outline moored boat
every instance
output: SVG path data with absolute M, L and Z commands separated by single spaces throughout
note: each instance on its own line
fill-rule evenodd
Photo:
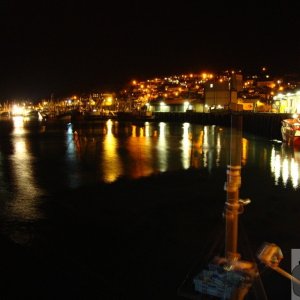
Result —
M 102 120 L 113 119 L 117 117 L 113 111 L 107 111 L 95 110 L 91 110 L 93 111 L 88 111 L 84 113 L 84 120 L 90 121 L 93 120 Z
M 23 121 L 24 127 L 31 127 L 29 128 L 39 127 L 44 124 L 44 119 L 42 115 L 39 111 L 35 110 L 32 110 L 28 112 L 23 116 Z
M 282 140 L 289 145 L 297 147 L 300 147 L 300 120 L 298 116 L 295 116 L 295 117 L 282 120 L 281 124 L 281 128 Z

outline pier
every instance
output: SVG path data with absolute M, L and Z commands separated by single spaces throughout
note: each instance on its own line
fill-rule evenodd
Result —
M 260 113 L 238 112 L 232 112 L 243 116 L 243 128 L 245 132 L 262 136 L 271 139 L 281 139 L 281 133 L 280 129 L 282 120 L 290 116 L 290 114 L 284 113 Z M 230 127 L 230 119 L 231 113 L 227 111 L 223 112 L 211 113 L 198 113 L 194 112 L 184 113 L 177 113 L 173 112 L 169 113 L 155 113 L 155 121 L 172 122 L 186 122 L 207 125 L 216 125 L 221 126 Z

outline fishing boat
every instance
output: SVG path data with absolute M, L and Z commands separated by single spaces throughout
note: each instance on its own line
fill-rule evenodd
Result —
M 103 120 L 114 119 L 116 116 L 114 112 L 112 111 L 108 111 L 93 109 L 95 110 L 85 112 L 83 116 L 83 119 L 88 121 L 99 120 Z
M 42 115 L 39 111 L 33 110 L 32 110 L 28 112 L 23 116 L 23 123 L 24 127 L 29 128 L 40 128 L 43 124 L 44 126 L 44 120 Z
M 281 128 L 282 140 L 289 145 L 293 146 L 300 147 L 300 119 L 298 115 L 294 115 L 292 118 L 284 119 L 281 122 Z

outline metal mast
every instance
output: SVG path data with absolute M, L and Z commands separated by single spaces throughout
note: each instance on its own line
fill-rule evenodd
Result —
M 225 237 L 225 256 L 228 262 L 237 260 L 240 256 L 237 251 L 238 235 L 238 215 L 240 210 L 241 204 L 239 198 L 239 190 L 241 183 L 241 150 L 242 128 L 242 115 L 231 115 L 231 123 L 230 146 L 230 161 L 227 167 L 227 181 L 225 184 L 225 189 L 227 192 L 227 199 L 225 205 L 226 230 Z
M 206 294 L 224 299 L 237 300 L 243 300 L 249 291 L 254 279 L 258 274 L 255 262 L 240 260 L 241 256 L 238 252 L 238 215 L 242 213 L 245 205 L 249 203 L 250 199 L 244 200 L 239 199 L 239 189 L 241 185 L 241 156 L 242 134 L 242 115 L 237 112 L 231 114 L 230 154 L 229 163 L 227 167 L 227 180 L 225 184 L 225 189 L 227 193 L 224 212 L 226 222 L 225 235 L 225 253 L 224 257 L 215 256 L 213 260 L 207 267 L 194 277 L 195 290 L 203 294 Z

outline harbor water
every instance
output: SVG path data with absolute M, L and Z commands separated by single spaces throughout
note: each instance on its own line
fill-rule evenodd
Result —
M 134 261 L 143 264 L 143 245 L 149 246 L 146 241 L 133 240 L 131 245 L 140 251 L 133 259 L 134 251 L 116 231 L 97 228 L 97 212 L 93 212 L 95 221 L 87 226 L 86 220 L 90 216 L 79 214 L 81 201 L 85 207 L 90 198 L 98 198 L 99 218 L 108 219 L 120 201 L 124 210 L 131 209 L 129 198 L 136 194 L 132 190 L 126 196 L 126 187 L 121 187 L 118 196 L 123 199 L 100 211 L 103 202 L 109 202 L 116 190 L 99 196 L 88 188 L 100 185 L 118 188 L 117 182 L 128 182 L 128 186 L 138 181 L 164 174 L 192 171 L 207 175 L 207 184 L 199 184 L 199 190 L 185 190 L 186 198 L 199 196 L 216 194 L 219 198 L 215 205 L 209 204 L 209 216 L 215 208 L 216 215 L 222 218 L 220 209 L 225 201 L 224 184 L 230 157 L 230 128 L 217 126 L 186 123 L 148 122 L 133 123 L 107 120 L 73 124 L 45 125 L 37 127 L 25 127 L 21 120 L 16 117 L 12 132 L 0 137 L 0 231 L 4 240 L 24 250 L 35 262 L 46 259 L 40 251 L 44 250 L 50 261 L 60 257 L 68 261 L 62 275 L 59 270 L 51 271 L 45 289 L 33 286 L 28 278 L 23 284 L 27 294 L 38 295 L 51 300 L 62 286 L 64 299 L 82 299 L 82 294 L 89 300 L 97 292 L 107 299 L 132 299 L 134 289 L 130 287 L 129 279 L 124 286 L 120 277 L 127 274 L 124 270 L 113 273 L 114 267 L 104 266 L 105 277 L 101 270 L 91 270 L 92 262 L 81 258 L 75 247 L 94 258 L 95 254 L 90 248 L 101 242 L 105 243 L 107 252 L 117 253 L 107 246 L 111 237 L 113 247 L 125 247 L 128 261 L 124 266 L 129 267 L 129 263 Z M 300 152 L 283 144 L 280 140 L 272 140 L 244 133 L 241 142 L 241 159 L 242 173 L 241 196 L 250 198 L 252 202 L 241 217 L 254 249 L 263 241 L 279 243 L 287 259 L 283 266 L 289 272 L 289 254 L 292 248 L 300 248 L 298 215 L 300 180 Z M 196 210 L 192 220 L 184 204 L 180 202 L 187 219 L 176 210 L 176 229 L 167 227 L 172 223 L 159 222 L 151 214 L 141 221 L 142 214 L 137 211 L 133 216 L 143 224 L 138 230 L 127 219 L 128 231 L 142 231 L 150 226 L 154 231 L 148 232 L 150 240 L 160 243 L 160 235 L 169 230 L 173 234 L 168 236 L 170 245 L 182 240 L 184 244 L 172 257 L 179 261 L 179 253 L 190 252 L 190 260 L 185 257 L 176 275 L 171 275 L 172 280 L 163 278 L 162 272 L 154 279 L 147 273 L 145 280 L 139 279 L 138 295 L 143 299 L 172 299 L 181 297 L 175 294 L 185 271 L 183 267 L 191 265 L 201 244 L 191 240 L 194 234 L 195 239 L 202 239 L 195 232 L 187 233 L 184 241 L 184 228 L 197 222 Z M 278 291 L 277 282 L 282 288 L 284 297 L 290 297 L 289 282 L 268 270 L 266 289 L 273 297 Z M 167 213 L 172 197 L 164 194 L 164 204 L 160 203 L 161 220 L 171 218 Z M 184 178 L 180 176 L 170 183 L 169 191 L 176 190 L 178 185 L 184 191 L 184 184 L 189 185 Z M 69 192 L 85 189 L 75 202 L 65 200 Z M 156 258 L 167 257 L 161 244 L 153 247 Z M 20 284 L 21 278 L 12 276 L 6 278 L 7 285 Z M 97 279 L 112 288 L 101 289 L 101 293 L 95 288 Z M 52 287 L 51 275 L 65 278 Z M 72 219 L 79 233 L 72 230 L 67 223 L 68 218 Z M 144 189 L 144 196 L 137 197 L 138 206 L 142 206 L 147 194 Z M 170 280 L 164 286 L 147 286 L 158 281 Z M 171 264 L 161 258 L 159 265 L 166 270 Z M 62 242 L 71 231 L 72 242 L 67 242 L 65 249 Z M 152 195 L 157 187 L 150 182 L 146 187 Z M 95 267 L 101 268 L 103 261 L 96 258 Z M 62 211 L 50 205 L 52 201 L 62 207 Z M 126 258 L 121 256 L 112 258 L 115 262 Z M 11 292 L 8 288 L 4 295 L 8 300 Z M 78 278 L 77 266 L 85 280 Z M 204 218 L 199 215 L 199 223 L 203 227 Z M 7 268 L 18 269 L 17 264 L 11 267 L 8 263 Z M 152 207 L 149 198 L 145 207 Z M 64 210 L 68 210 L 68 216 L 63 215 Z M 96 277 L 97 272 L 101 273 L 101 277 Z M 99 237 L 99 232 L 107 232 Z M 155 191 L 160 198 L 160 191 Z M 40 275 L 34 274 L 35 280 Z M 164 270 L 166 276 L 171 274 Z M 65 230 L 59 226 L 67 226 Z M 151 220 L 157 223 L 151 225 Z M 63 299 L 59 296 L 54 299 Z

